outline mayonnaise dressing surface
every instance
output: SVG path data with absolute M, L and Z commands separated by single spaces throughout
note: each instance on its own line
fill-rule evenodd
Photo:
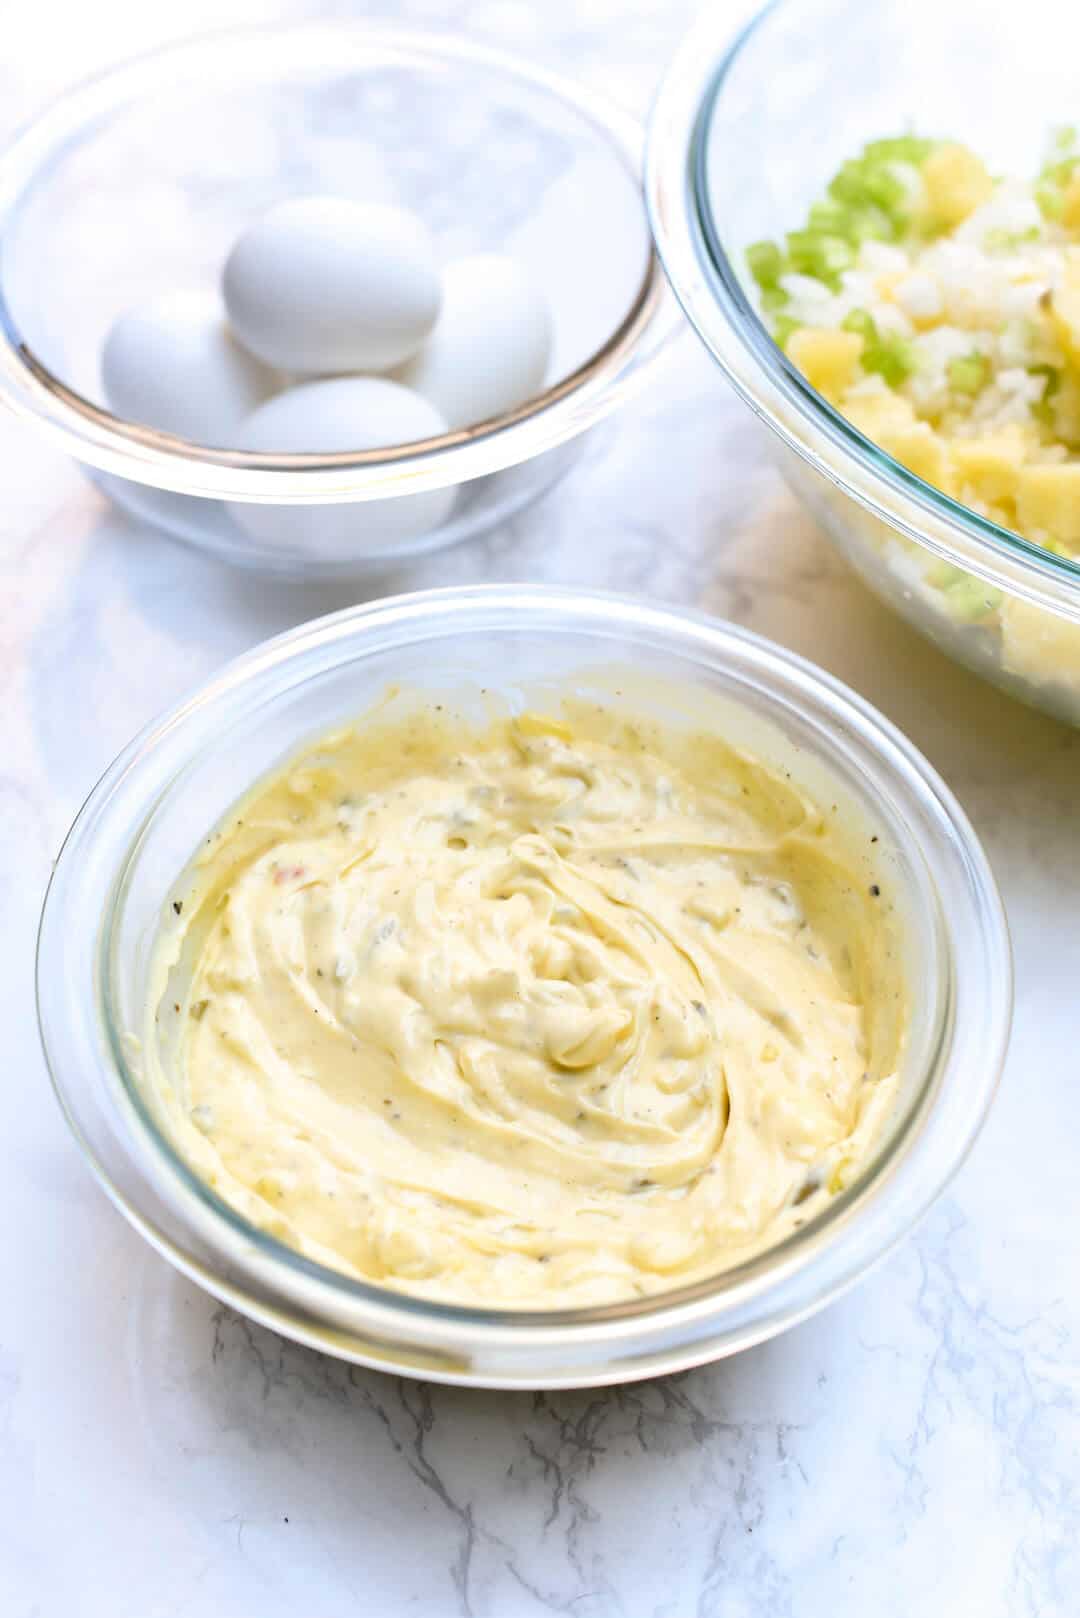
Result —
M 480 727 L 433 708 L 332 735 L 255 789 L 211 839 L 188 876 L 180 919 L 157 954 L 153 1016 L 176 1012 L 168 1060 L 158 1024 L 149 1081 L 165 1126 L 200 1175 L 246 1216 L 317 1260 L 349 1273 L 440 1300 L 531 1308 L 585 1305 L 651 1292 L 721 1269 L 780 1239 L 825 1204 L 866 1157 L 894 1100 L 907 1011 L 891 901 L 849 835 L 780 774 L 706 735 L 670 734 L 597 707 L 567 702 L 557 711 L 496 718 Z

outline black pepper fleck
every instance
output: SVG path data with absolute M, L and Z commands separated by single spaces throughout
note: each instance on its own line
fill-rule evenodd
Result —
M 869 891 L 870 895 L 874 897 L 880 896 L 881 890 L 879 885 L 875 883 L 870 886 Z
M 172 908 L 178 917 L 182 911 L 182 901 L 174 901 Z

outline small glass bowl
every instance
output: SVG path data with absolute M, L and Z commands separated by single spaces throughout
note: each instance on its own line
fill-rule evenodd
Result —
M 646 187 L 655 238 L 672 285 L 693 325 L 741 396 L 776 434 L 782 473 L 848 559 L 882 598 L 953 657 L 1025 701 L 1080 725 L 1080 565 L 981 517 L 914 475 L 866 438 L 819 395 L 775 345 L 757 313 L 757 294 L 744 262 L 747 244 L 794 230 L 840 165 L 872 139 L 910 131 L 965 141 L 1000 174 L 1035 175 L 1052 128 L 1076 121 L 1075 57 L 1080 41 L 1080 14 L 1051 0 L 988 11 L 976 0 L 775 0 L 740 30 L 728 7 L 708 10 L 681 46 L 662 87 L 651 122 Z M 986 587 L 957 596 L 946 561 Z M 1031 55 L 1036 39 L 1053 41 L 1053 48 Z
M 46 1059 L 67 1120 L 104 1188 L 132 1224 L 174 1265 L 211 1293 L 288 1336 L 362 1364 L 447 1382 L 511 1388 L 592 1385 L 671 1371 L 735 1352 L 804 1318 L 859 1278 L 912 1226 L 961 1164 L 985 1116 L 1003 1063 L 1011 1015 L 1011 968 L 1005 920 L 991 874 L 969 823 L 944 784 L 906 740 L 857 696 L 792 654 L 718 620 L 614 597 L 538 588 L 490 587 L 422 593 L 344 611 L 281 636 L 242 658 L 130 744 L 93 790 L 61 852 L 44 906 L 38 952 L 38 1006 Z M 430 695 L 488 690 L 519 704 L 538 683 L 611 696 L 610 670 L 630 667 L 633 711 L 671 723 L 708 724 L 793 776 L 879 839 L 874 856 L 902 917 L 912 1013 L 896 1112 L 861 1176 L 788 1240 L 736 1267 L 678 1290 L 606 1307 L 534 1314 L 437 1304 L 354 1279 L 314 1263 L 248 1223 L 196 1178 L 160 1131 L 141 1088 L 135 1029 L 143 1027 L 151 948 L 194 845 L 251 783 L 304 741 L 356 716 L 392 682 Z
M 230 563 L 285 574 L 333 576 L 386 568 L 483 533 L 544 492 L 574 462 L 583 433 L 641 387 L 681 320 L 654 255 L 641 192 L 642 126 L 602 98 L 535 67 L 459 37 L 404 33 L 337 21 L 224 32 L 176 45 L 117 68 L 69 93 L 24 132 L 0 159 L 0 396 L 59 441 L 119 505 L 181 539 Z M 116 315 L 142 299 L 178 287 L 214 288 L 232 240 L 251 219 L 285 197 L 314 193 L 393 201 L 416 209 L 430 228 L 442 260 L 474 252 L 505 251 L 529 268 L 553 310 L 554 352 L 544 392 L 510 413 L 443 436 L 386 450 L 328 455 L 262 455 L 204 447 L 113 416 L 104 404 L 99 365 L 102 341 Z M 356 540 L 334 551 L 316 539 L 288 550 L 258 543 L 233 522 L 224 501 L 308 506 L 355 504 Z M 364 544 L 363 503 L 418 494 L 462 484 L 447 521 L 431 532 L 395 546 Z

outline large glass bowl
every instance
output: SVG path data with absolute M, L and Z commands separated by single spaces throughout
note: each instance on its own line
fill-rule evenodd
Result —
M 758 316 L 744 257 L 747 244 L 797 228 L 831 176 L 870 139 L 910 131 L 966 141 L 999 173 L 1035 174 L 1049 130 L 1077 119 L 1076 51 L 1080 44 L 1080 14 L 1052 0 L 989 9 L 975 0 L 776 0 L 740 30 L 729 6 L 710 8 L 679 50 L 653 110 L 646 184 L 655 238 L 670 280 L 692 323 L 740 394 L 775 434 L 782 471 L 868 585 L 948 653 L 1017 696 L 1080 724 L 1080 566 L 988 521 L 924 482 L 864 437 L 819 395 L 774 344 Z M 942 559 L 983 582 L 979 617 L 958 613 L 957 596 L 942 586 Z
M 681 318 L 654 255 L 641 191 L 642 127 L 602 97 L 458 35 L 404 33 L 343 21 L 219 32 L 142 57 L 70 92 L 25 131 L 0 159 L 0 397 L 60 442 L 122 507 L 189 543 L 237 565 L 311 577 L 381 570 L 485 532 L 546 490 L 573 463 L 585 432 L 643 385 Z M 438 438 L 390 449 L 332 455 L 260 455 L 208 448 L 114 417 L 105 404 L 100 375 L 101 344 L 114 318 L 133 303 L 176 287 L 215 288 L 229 247 L 247 222 L 281 199 L 316 192 L 414 207 L 429 226 L 441 260 L 477 252 L 506 252 L 526 266 L 547 295 L 554 327 L 553 353 L 543 392 L 508 414 Z M 345 502 L 356 514 L 343 542 L 306 535 L 280 547 L 252 539 L 235 521 L 226 503 L 261 502 L 309 509 Z M 393 546 L 365 536 L 364 507 L 369 500 L 406 499 L 460 484 L 450 515 L 434 530 Z
M 909 1229 L 957 1169 L 982 1123 L 1002 1065 L 1010 1021 L 1011 971 L 1005 922 L 991 874 L 969 824 L 947 788 L 906 740 L 859 698 L 797 657 L 718 620 L 606 596 L 537 588 L 491 587 L 404 596 L 321 619 L 255 649 L 134 740 L 102 778 L 79 815 L 57 863 L 42 917 L 38 964 L 39 1016 L 47 1061 L 66 1117 L 105 1189 L 134 1226 L 176 1266 L 210 1292 L 289 1336 L 360 1363 L 449 1382 L 514 1387 L 600 1384 L 684 1367 L 737 1351 L 804 1318 L 857 1279 Z M 538 682 L 595 691 L 598 672 L 629 666 L 635 711 L 675 724 L 686 711 L 784 769 L 879 838 L 881 867 L 899 904 L 912 1014 L 895 1114 L 862 1174 L 818 1216 L 776 1247 L 704 1282 L 623 1304 L 555 1313 L 519 1313 L 432 1303 L 357 1280 L 314 1263 L 243 1220 L 194 1176 L 160 1132 L 142 1089 L 135 1029 L 143 1027 L 151 946 L 192 849 L 251 782 L 305 740 L 357 715 L 391 682 L 427 693 L 489 690 L 519 703 Z

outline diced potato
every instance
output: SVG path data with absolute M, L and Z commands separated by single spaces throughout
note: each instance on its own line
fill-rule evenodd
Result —
M 925 422 L 919 422 L 912 426 L 887 430 L 878 436 L 878 441 L 885 450 L 903 465 L 927 482 L 949 494 L 954 492 L 954 479 L 948 443 Z
M 1006 597 L 999 610 L 1002 639 L 1002 658 L 1005 668 L 1020 675 L 1045 681 L 1080 679 L 1080 625 L 1017 598 Z
M 1061 222 L 1065 229 L 1075 234 L 1080 234 L 1080 175 L 1075 175 L 1063 192 Z
M 786 346 L 787 354 L 817 390 L 834 402 L 852 382 L 863 348 L 863 339 L 858 333 L 803 326 L 793 332 Z
M 880 442 L 883 434 L 892 431 L 899 431 L 915 425 L 916 419 L 914 408 L 905 396 L 889 391 L 849 394 L 842 401 L 843 412 L 856 428 L 873 441 Z
M 1031 448 L 1027 434 L 1018 426 L 1007 426 L 995 432 L 973 439 L 958 438 L 952 441 L 951 454 L 959 488 L 970 490 L 973 495 L 988 506 L 1004 500 L 1015 500 L 1019 473 Z
M 1052 464 L 1036 464 L 1025 466 L 1018 475 L 1016 495 L 1017 519 L 1022 532 L 1029 533 L 1039 531 L 1071 546 L 1080 544 L 1080 462 Z
M 993 183 L 987 170 L 979 158 L 964 145 L 950 143 L 939 146 L 927 159 L 921 168 L 929 209 L 936 222 L 947 230 L 960 223 L 989 198 L 993 190 Z

